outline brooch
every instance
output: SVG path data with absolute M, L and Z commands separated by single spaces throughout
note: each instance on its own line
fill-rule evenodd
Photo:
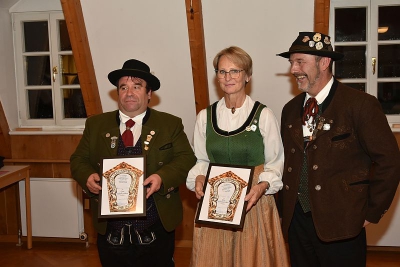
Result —
M 117 141 L 118 137 L 114 136 L 112 137 L 111 138 L 111 147 L 112 149 L 116 147 L 116 139 Z
M 151 133 L 147 135 L 146 140 L 145 142 L 144 140 L 144 149 L 147 150 L 150 148 L 148 146 L 153 136 L 154 134 L 155 136 L 155 130 L 154 132 L 153 130 L 149 132 Z
M 323 130 L 327 131 L 330 130 L 330 124 L 324 124 L 323 126 Z

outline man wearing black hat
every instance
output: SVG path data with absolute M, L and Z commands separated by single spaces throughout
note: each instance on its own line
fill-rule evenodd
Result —
M 365 226 L 371 223 L 377 223 L 389 208 L 399 183 L 400 157 L 398 146 L 380 104 L 375 97 L 347 86 L 336 80 L 332 74 L 333 61 L 342 59 L 343 55 L 333 50 L 329 36 L 315 32 L 301 32 L 288 51 L 277 55 L 288 59 L 291 65 L 290 69 L 302 93 L 295 97 L 285 105 L 282 112 L 281 131 L 285 154 L 283 181 L 284 186 L 278 199 L 282 218 L 282 230 L 289 244 L 291 263 L 293 267 L 339 267 L 359 267 L 366 266 L 366 239 Z
M 122 68 L 109 73 L 108 78 L 111 83 L 117 87 L 119 110 L 105 113 L 88 118 L 82 138 L 76 150 L 71 157 L 71 171 L 74 178 L 91 198 L 91 206 L 94 225 L 98 235 L 98 250 L 102 266 L 136 266 L 167 267 L 174 266 L 173 257 L 175 236 L 174 229 L 181 223 L 183 215 L 181 200 L 179 194 L 179 186 L 185 182 L 188 171 L 195 163 L 195 157 L 184 130 L 181 119 L 172 115 L 154 110 L 148 107 L 153 91 L 160 89 L 160 80 L 150 72 L 150 68 L 145 63 L 132 59 L 125 62 Z M 140 218 L 136 217 L 111 219 L 98 218 L 98 196 L 102 188 L 99 183 L 102 173 L 101 166 L 103 158 L 128 157 L 132 155 L 145 155 L 145 175 L 143 184 L 146 188 L 146 216 Z

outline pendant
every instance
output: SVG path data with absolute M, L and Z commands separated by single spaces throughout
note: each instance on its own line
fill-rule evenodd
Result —
M 232 114 L 234 114 L 236 110 L 235 107 L 232 107 L 231 110 Z

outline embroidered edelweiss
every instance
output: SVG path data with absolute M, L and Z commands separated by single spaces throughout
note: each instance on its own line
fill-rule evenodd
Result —
M 309 47 L 314 47 L 315 43 L 314 41 L 309 41 Z
M 326 36 L 324 39 L 324 43 L 328 45 L 331 44 L 329 37 Z
M 318 44 L 317 42 L 315 46 L 317 50 L 321 50 L 323 47 L 323 43 L 322 42 L 318 42 Z
M 307 36 L 304 36 L 302 41 L 305 42 L 309 41 L 311 39 Z
M 320 33 L 316 33 L 313 37 L 313 39 L 315 42 L 319 42 L 321 39 L 322 38 Z

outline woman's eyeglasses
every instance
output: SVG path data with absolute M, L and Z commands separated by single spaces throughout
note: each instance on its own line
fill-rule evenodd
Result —
M 229 74 L 232 79 L 235 79 L 239 77 L 240 76 L 240 72 L 244 71 L 242 70 L 244 69 L 240 70 L 233 69 L 229 71 L 221 70 L 215 70 L 216 74 L 219 79 L 225 78 L 226 74 Z

